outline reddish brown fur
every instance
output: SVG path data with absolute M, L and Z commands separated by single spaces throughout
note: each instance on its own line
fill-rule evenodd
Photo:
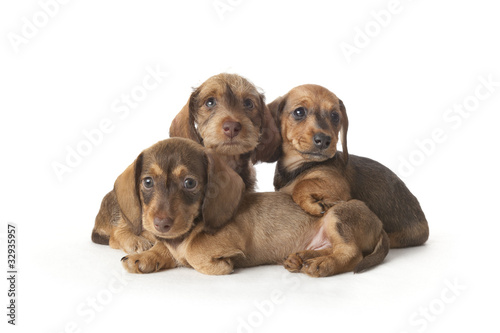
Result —
M 291 194 L 294 200 L 306 211 L 320 217 L 327 209 L 347 200 L 356 199 L 362 200 L 382 220 L 385 230 L 389 235 L 391 247 L 403 247 L 421 245 L 428 239 L 429 230 L 425 216 L 417 200 L 398 177 L 386 167 L 375 161 L 366 158 L 347 154 L 347 137 L 348 121 L 344 104 L 334 94 L 321 86 L 313 85 L 303 85 L 293 89 L 287 94 L 268 104 L 280 129 L 283 140 L 280 157 L 277 164 L 274 183 L 276 189 Z M 314 136 L 318 133 L 331 138 L 331 143 L 326 147 L 319 148 Z M 294 114 L 298 108 L 304 108 L 308 114 L 302 119 L 295 119 Z M 342 138 L 343 152 L 337 152 L 338 137 Z M 332 113 L 338 113 L 338 122 L 332 121 Z
M 135 170 L 142 170 L 127 180 L 129 192 L 136 196 L 132 210 L 142 212 L 142 226 L 158 240 L 151 250 L 126 256 L 122 259 L 124 267 L 131 273 L 147 273 L 180 266 L 191 267 L 205 274 L 230 274 L 234 268 L 270 264 L 284 264 L 288 270 L 302 272 L 314 276 L 327 276 L 348 271 L 361 271 L 380 263 L 388 252 L 388 241 L 381 222 L 362 202 L 355 200 L 337 205 L 330 210 L 321 218 L 314 217 L 306 213 L 295 204 L 289 195 L 280 192 L 262 193 L 245 192 L 245 186 L 240 177 L 212 151 L 206 150 L 192 141 L 178 138 L 173 138 L 160 142 L 143 152 L 136 161 Z M 170 218 L 172 222 L 167 230 L 157 227 L 158 218 Z M 187 190 L 185 185 L 187 180 L 195 180 L 196 186 Z M 158 165 L 163 172 L 152 172 Z M 152 178 L 154 185 L 148 188 Z M 363 257 L 363 253 L 371 254 Z

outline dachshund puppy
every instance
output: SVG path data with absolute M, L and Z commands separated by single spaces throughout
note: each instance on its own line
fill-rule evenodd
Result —
M 258 193 L 245 191 L 245 184 L 237 173 L 219 158 L 219 154 L 205 148 L 188 139 L 172 138 L 160 142 L 142 152 L 136 160 L 119 178 L 124 187 L 118 195 L 127 195 L 128 209 L 126 213 L 130 218 L 141 219 L 143 227 L 157 238 L 156 244 L 149 250 L 123 257 L 122 262 L 126 270 L 133 273 L 148 273 L 180 266 L 191 267 L 204 274 L 218 275 L 231 273 L 235 268 L 269 264 L 284 264 L 287 269 L 293 272 L 302 272 L 314 277 L 327 276 L 349 271 L 360 272 L 382 262 L 388 251 L 388 239 L 381 222 L 362 202 L 355 200 L 338 204 L 320 218 L 309 215 L 293 202 L 290 196 L 282 192 Z
M 319 85 L 302 85 L 293 89 L 284 96 L 278 98 L 268 105 L 280 129 L 282 137 L 281 155 L 277 163 L 274 181 L 275 189 L 292 195 L 294 201 L 307 212 L 316 216 L 322 216 L 327 209 L 345 201 L 356 199 L 363 201 L 380 219 L 390 239 L 391 248 L 407 247 L 424 244 L 428 237 L 429 231 L 427 221 L 418 201 L 397 175 L 380 163 L 367 158 L 348 154 L 347 145 L 348 120 L 344 103 L 331 92 Z M 341 136 L 343 152 L 338 152 L 336 146 Z
M 272 155 L 277 149 L 281 143 L 280 134 L 265 102 L 264 95 L 258 92 L 256 87 L 243 77 L 235 74 L 219 74 L 208 79 L 192 93 L 187 103 L 172 122 L 170 129 L 170 136 L 188 138 L 214 150 L 216 154 L 232 167 L 242 178 L 248 191 L 254 190 L 256 179 L 253 163 L 259 162 L 273 162 L 277 160 L 277 156 Z M 127 208 L 128 202 L 122 202 L 118 193 L 122 186 L 118 180 L 113 190 L 104 197 L 92 233 L 92 239 L 95 243 L 109 245 L 113 248 L 119 248 L 128 253 L 140 252 L 149 249 L 154 243 L 154 239 L 148 232 L 143 230 L 140 220 L 131 219 L 120 212 Z
M 273 156 L 281 142 L 279 132 L 265 102 L 264 95 L 258 92 L 257 88 L 246 79 L 238 75 L 222 73 L 211 77 L 192 93 L 187 103 L 172 122 L 170 129 L 170 137 L 182 137 L 191 139 L 211 149 L 240 175 L 244 181 L 247 190 L 254 190 L 256 179 L 253 163 L 260 162 L 273 162 L 277 161 L 277 156 Z

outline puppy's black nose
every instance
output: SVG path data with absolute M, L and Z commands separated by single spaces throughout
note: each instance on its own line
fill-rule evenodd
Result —
M 242 128 L 241 124 L 239 122 L 229 121 L 225 121 L 222 127 L 225 135 L 232 139 L 232 138 L 237 136 L 241 130 Z
M 318 133 L 314 135 L 313 140 L 314 144 L 317 148 L 322 150 L 327 148 L 330 146 L 331 142 L 331 137 L 326 135 L 323 133 Z
M 173 223 L 173 219 L 169 218 L 163 218 L 155 217 L 154 220 L 154 225 L 156 230 L 160 232 L 168 232 L 171 227 L 172 227 Z

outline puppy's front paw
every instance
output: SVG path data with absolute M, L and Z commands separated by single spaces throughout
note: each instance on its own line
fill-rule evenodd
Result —
M 294 253 L 296 254 L 290 254 L 285 260 L 283 264 L 286 269 L 291 272 L 300 272 L 302 268 L 303 264 L 303 260 L 298 253 Z
M 153 241 L 141 236 L 133 235 L 133 234 L 118 240 L 112 237 L 109 243 L 111 248 L 121 249 L 127 253 L 140 253 L 148 250 L 154 245 Z
M 162 263 L 159 257 L 155 252 L 146 251 L 138 254 L 133 254 L 126 256 L 121 259 L 123 267 L 130 273 L 147 273 L 156 272 L 160 270 L 162 266 Z
M 149 250 L 154 244 L 149 240 L 141 236 L 136 236 L 136 237 L 129 239 L 123 246 L 123 250 L 128 253 L 140 253 Z

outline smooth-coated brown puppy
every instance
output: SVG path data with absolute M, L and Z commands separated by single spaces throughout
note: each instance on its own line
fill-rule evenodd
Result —
M 239 75 L 223 73 L 209 78 L 200 86 L 194 90 L 186 104 L 173 121 L 170 128 L 170 137 L 182 137 L 191 139 L 211 149 L 241 176 L 248 190 L 254 190 L 256 179 L 253 163 L 260 162 L 274 162 L 278 158 L 273 155 L 280 143 L 280 135 L 273 118 L 265 102 L 265 98 L 252 83 Z
M 148 273 L 180 266 L 191 267 L 202 273 L 216 275 L 232 273 L 234 268 L 270 264 L 284 264 L 287 269 L 294 272 L 302 272 L 312 276 L 327 276 L 349 271 L 360 272 L 382 262 L 388 251 L 388 239 L 381 222 L 362 202 L 354 200 L 336 205 L 320 218 L 309 215 L 295 204 L 289 195 L 281 192 L 261 193 L 247 192 L 240 176 L 218 157 L 219 155 L 187 139 L 171 138 L 157 143 L 139 155 L 133 165 L 134 172 L 125 172 L 121 177 L 126 187 L 123 193 L 129 203 L 127 214 L 141 220 L 143 227 L 158 239 L 152 248 L 138 254 L 132 254 L 122 258 L 123 266 L 131 273 Z
M 380 219 L 390 239 L 391 248 L 395 248 L 421 245 L 427 241 L 429 233 L 428 223 L 418 201 L 398 176 L 382 164 L 367 158 L 348 154 L 347 145 L 348 120 L 345 107 L 342 101 L 324 87 L 309 84 L 297 87 L 268 105 L 280 129 L 282 138 L 281 154 L 276 167 L 274 183 L 276 190 L 291 194 L 295 202 L 312 215 L 321 216 L 327 209 L 345 201 L 356 199 L 363 201 Z M 337 144 L 341 136 L 342 152 L 337 152 Z
M 252 191 L 255 186 L 256 178 L 253 163 L 260 162 L 274 162 L 278 158 L 272 156 L 281 142 L 280 134 L 265 102 L 264 95 L 258 92 L 257 88 L 247 80 L 239 75 L 222 73 L 209 78 L 199 87 L 194 90 L 186 104 L 173 121 L 170 128 L 170 136 L 188 138 L 214 150 L 216 154 L 232 167 L 242 178 L 248 191 Z M 115 183 L 114 190 L 108 193 L 104 198 L 95 221 L 95 226 L 92 232 L 92 239 L 95 243 L 102 244 L 121 249 L 128 253 L 140 252 L 148 249 L 154 244 L 155 240 L 148 232 L 143 230 L 139 220 L 131 218 L 121 212 L 127 209 L 128 202 L 121 200 L 120 193 L 122 186 L 120 178 Z

